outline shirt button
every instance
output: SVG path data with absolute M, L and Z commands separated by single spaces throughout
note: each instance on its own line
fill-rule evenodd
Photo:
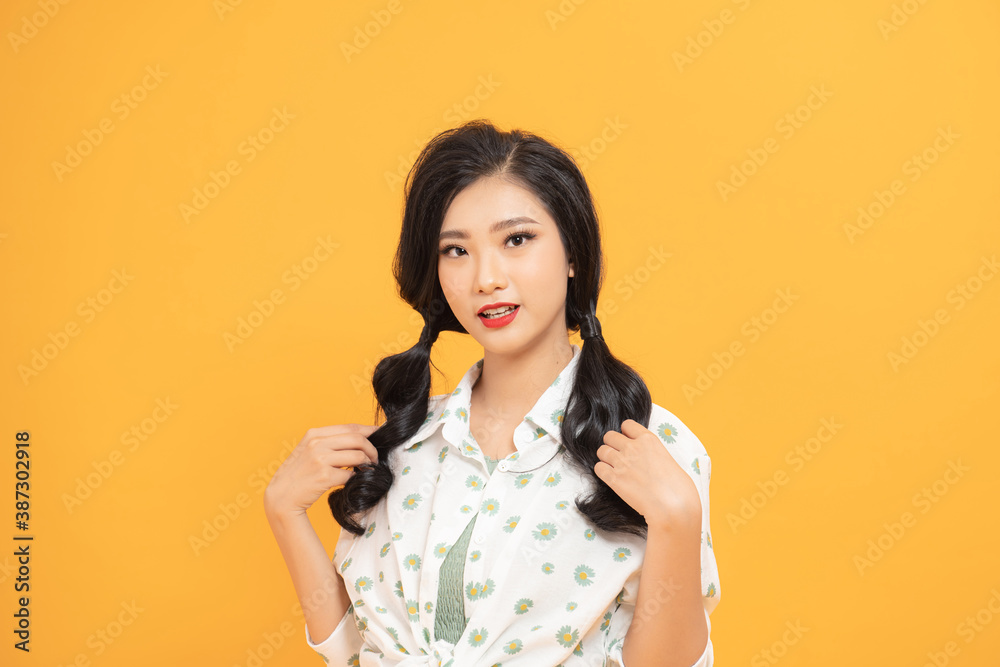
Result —
M 507 469 L 507 462 L 505 461 L 500 461 L 498 464 L 498 469 L 502 472 L 506 471 Z
M 485 540 L 485 536 L 483 535 L 478 535 L 474 540 L 476 544 L 481 544 Z

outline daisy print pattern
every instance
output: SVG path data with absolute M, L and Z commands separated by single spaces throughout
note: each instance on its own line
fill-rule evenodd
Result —
M 628 533 L 597 530 L 573 503 L 591 491 L 593 480 L 570 465 L 560 436 L 581 348 L 573 344 L 573 358 L 516 427 L 513 437 L 515 452 L 498 463 L 487 461 L 470 431 L 471 389 L 482 371 L 482 359 L 471 366 L 452 392 L 431 397 L 423 425 L 387 458 L 395 478 L 387 494 L 378 504 L 356 517 L 364 531 L 360 537 L 341 529 L 331 561 L 345 583 L 352 603 L 330 636 L 313 638 L 305 627 L 306 643 L 331 665 L 426 667 L 472 665 L 526 667 L 542 665 L 623 667 L 622 648 L 632 620 L 646 548 L 645 539 Z M 711 460 L 698 438 L 673 414 L 653 402 L 649 428 L 696 485 L 702 503 L 701 584 L 706 620 L 719 602 L 721 588 L 711 537 L 708 496 Z M 710 667 L 714 661 L 711 636 L 694 667 Z M 443 625 L 454 626 L 456 642 L 438 634 Z

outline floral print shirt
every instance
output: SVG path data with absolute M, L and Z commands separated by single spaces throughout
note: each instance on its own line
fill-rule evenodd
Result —
M 342 529 L 332 561 L 344 579 L 353 603 L 333 633 L 317 645 L 306 630 L 306 642 L 331 665 L 395 665 L 407 667 L 540 667 L 623 667 L 622 645 L 633 617 L 646 544 L 644 537 L 598 530 L 574 506 L 574 499 L 590 492 L 592 481 L 570 466 L 561 443 L 560 429 L 581 349 L 573 343 L 573 358 L 547 389 L 513 432 L 516 451 L 500 461 L 491 475 L 469 425 L 471 390 L 482 370 L 483 359 L 471 366 L 453 392 L 432 397 L 424 424 L 409 440 L 390 452 L 389 463 L 396 478 L 385 498 L 358 518 L 367 528 L 360 537 Z M 720 582 L 710 534 L 709 505 L 710 459 L 700 441 L 675 415 L 653 403 L 649 427 L 696 484 L 702 505 L 701 584 L 706 621 L 720 599 Z M 457 645 L 434 636 L 440 564 L 475 516 L 476 520 L 464 566 L 464 603 L 467 625 Z M 714 661 L 711 637 L 694 667 L 710 667 Z

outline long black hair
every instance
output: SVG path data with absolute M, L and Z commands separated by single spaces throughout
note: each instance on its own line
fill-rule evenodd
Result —
M 594 480 L 594 491 L 575 500 L 576 506 L 598 529 L 646 536 L 646 520 L 593 472 L 606 431 L 619 431 L 622 421 L 630 418 L 648 428 L 652 404 L 648 388 L 637 372 L 614 356 L 603 339 L 595 311 L 604 273 L 598 218 L 592 195 L 581 171 L 568 153 L 533 133 L 517 129 L 503 133 L 487 120 L 477 119 L 436 135 L 424 148 L 408 174 L 404 188 L 405 204 L 401 232 L 393 267 L 400 297 L 422 315 L 425 325 L 419 341 L 409 350 L 382 358 L 374 370 L 372 384 L 377 402 L 376 415 L 384 411 L 385 422 L 367 438 L 379 451 L 378 465 L 359 467 L 343 487 L 330 493 L 327 501 L 340 527 L 360 536 L 365 531 L 353 516 L 378 504 L 394 482 L 387 455 L 417 432 L 426 418 L 431 388 L 430 361 L 431 347 L 441 331 L 467 333 L 447 304 L 437 274 L 438 238 L 447 209 L 458 193 L 479 179 L 496 176 L 525 187 L 535 194 L 555 221 L 575 275 L 567 280 L 566 323 L 567 331 L 581 330 L 584 341 L 561 429 L 562 441 L 571 464 Z

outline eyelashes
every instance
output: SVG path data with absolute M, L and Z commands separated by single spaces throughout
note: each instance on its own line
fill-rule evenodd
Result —
M 536 234 L 525 231 L 517 231 L 513 232 L 505 238 L 504 245 L 507 245 L 513 238 L 522 237 L 527 241 L 536 238 Z M 440 250 L 440 255 L 448 255 L 452 249 L 461 249 L 461 246 L 449 245 Z M 514 247 L 523 247 L 524 243 L 523 243 Z
M 532 233 L 528 232 L 514 232 L 507 236 L 504 242 L 505 247 L 513 238 L 521 237 L 526 240 L 519 245 L 513 247 L 523 247 L 525 243 L 529 240 L 533 239 L 536 235 Z
M 528 240 L 535 238 L 535 234 L 528 232 L 514 232 L 505 239 L 505 244 L 513 238 L 518 237 L 523 237 Z

